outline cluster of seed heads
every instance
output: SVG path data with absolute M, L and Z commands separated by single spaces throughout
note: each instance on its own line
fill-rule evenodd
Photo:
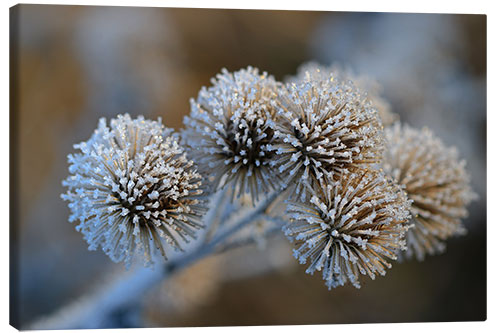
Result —
M 79 221 L 78 228 L 93 250 L 100 247 L 114 260 L 129 263 L 135 254 L 142 251 L 148 263 L 159 253 L 166 258 L 169 248 L 182 250 L 185 243 L 194 238 L 202 227 L 208 196 L 219 190 L 231 190 L 230 206 L 253 206 L 271 191 L 283 192 L 270 207 L 282 211 L 288 220 L 282 230 L 295 245 L 294 254 L 301 264 L 310 263 L 305 272 L 322 271 L 327 287 L 332 288 L 349 283 L 360 288 L 360 275 L 384 275 L 391 266 L 390 261 L 402 256 L 419 258 L 442 251 L 446 238 L 464 232 L 461 221 L 467 214 L 466 206 L 475 196 L 471 189 L 463 160 L 459 162 L 456 150 L 447 148 L 426 129 L 420 131 L 397 124 L 384 130 L 383 126 L 394 121 L 389 109 L 380 112 L 381 99 L 374 85 L 334 66 L 325 67 L 310 62 L 286 83 L 280 83 L 266 73 L 251 67 L 231 73 L 224 69 L 211 81 L 212 86 L 202 88 L 196 99 L 191 99 L 191 111 L 184 121 L 185 127 L 178 135 L 158 122 L 123 115 L 111 120 L 109 128 L 103 118 L 91 139 L 74 146 L 82 152 L 68 156 L 70 176 L 62 183 L 69 189 L 62 197 L 69 202 L 71 212 L 70 221 Z M 284 209 L 282 198 L 288 198 Z

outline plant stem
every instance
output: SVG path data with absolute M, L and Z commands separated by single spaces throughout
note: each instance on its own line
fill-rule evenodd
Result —
M 214 239 L 207 245 L 212 247 L 220 243 L 225 240 L 229 237 L 235 234 L 244 227 L 255 220 L 261 215 L 265 212 L 265 211 L 274 201 L 281 193 L 280 191 L 275 191 L 270 195 L 262 201 L 253 209 L 249 212 L 238 219 L 239 221 L 227 223 L 231 226 L 229 228 L 214 237 Z
M 254 208 L 247 210 L 237 216 L 228 223 L 229 227 L 215 234 L 207 244 L 202 242 L 194 250 L 182 255 L 172 258 L 166 263 L 155 269 L 141 267 L 130 273 L 117 279 L 89 296 L 85 296 L 65 307 L 51 316 L 31 325 L 31 329 L 72 329 L 95 328 L 112 328 L 114 323 L 113 317 L 126 312 L 127 309 L 136 308 L 148 290 L 176 272 L 209 255 L 217 252 L 217 248 L 247 225 L 256 220 L 274 202 L 281 192 L 276 191 L 263 200 Z M 213 212 L 213 216 L 207 214 L 207 220 L 213 219 L 217 212 Z M 214 221 L 207 221 L 214 224 Z

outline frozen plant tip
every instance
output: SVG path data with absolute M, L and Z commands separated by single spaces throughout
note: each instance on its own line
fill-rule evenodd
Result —
M 250 193 L 254 201 L 258 200 L 259 193 L 264 193 L 275 187 L 271 179 L 272 171 L 270 165 L 270 160 L 273 155 L 264 148 L 274 140 L 270 124 L 274 116 L 272 101 L 276 94 L 277 84 L 273 77 L 264 72 L 260 75 L 257 68 L 250 67 L 231 73 L 224 69 L 211 81 L 213 85 L 207 89 L 203 87 L 196 100 L 192 99 L 190 116 L 184 119 L 185 129 L 182 134 L 190 155 L 199 165 L 201 170 L 206 172 L 214 189 L 226 186 L 233 186 L 233 197 L 245 193 Z
M 157 121 L 145 120 L 142 116 L 133 120 L 127 113 L 111 120 L 108 128 L 104 117 L 99 122 L 98 127 L 88 141 L 75 145 L 82 153 L 68 155 L 70 176 L 62 183 L 69 191 L 61 197 L 68 201 L 71 212 L 69 222 L 80 221 L 77 230 L 83 234 L 91 249 L 101 248 L 114 262 L 125 261 L 128 265 L 135 253 L 142 250 L 147 264 L 152 260 L 157 251 L 166 257 L 167 243 L 176 249 L 182 249 L 182 242 L 187 242 L 196 237 L 196 230 L 202 227 L 201 218 L 205 211 L 205 202 L 202 198 L 201 177 L 194 168 L 193 162 L 187 159 L 183 150 L 172 135 L 172 131 L 161 124 L 161 118 Z
M 307 78 L 298 83 L 289 83 L 279 91 L 277 102 L 277 119 L 273 126 L 275 138 L 275 142 L 269 145 L 269 150 L 275 152 L 276 156 L 270 164 L 277 166 L 280 173 L 284 174 L 285 180 L 284 185 L 289 187 L 304 200 L 307 188 L 321 187 L 325 186 L 327 177 L 337 179 L 343 171 L 357 171 L 380 161 L 383 147 L 382 128 L 377 112 L 358 89 L 349 83 L 340 81 L 329 75 L 327 79 Z
M 464 234 L 465 229 L 460 220 L 468 215 L 466 207 L 476 196 L 469 185 L 469 176 L 465 169 L 465 160 L 458 160 L 458 154 L 455 148 L 448 148 L 426 128 L 419 130 L 397 123 L 391 127 L 386 129 L 387 147 L 383 162 L 384 171 L 395 179 L 405 190 L 412 202 L 411 209 L 413 227 L 408 231 L 407 238 L 408 250 L 402 253 L 408 258 L 415 257 L 421 261 L 425 256 L 442 252 L 445 248 L 444 241 L 451 236 Z
M 341 81 L 351 81 L 360 89 L 364 91 L 368 94 L 368 98 L 373 104 L 374 107 L 378 112 L 383 126 L 387 126 L 392 124 L 400 117 L 392 111 L 389 102 L 382 97 L 382 88 L 378 82 L 367 76 L 355 75 L 351 70 L 343 68 L 339 65 L 335 64 L 328 66 L 323 66 L 316 62 L 308 62 L 301 65 L 297 71 L 297 75 L 289 78 L 288 81 L 298 83 L 303 80 L 327 80 L 332 76 Z
M 323 271 L 323 277 L 329 289 L 341 286 L 348 282 L 358 288 L 360 287 L 359 275 L 369 275 L 373 280 L 377 274 L 385 275 L 386 269 L 392 267 L 388 260 L 395 260 L 400 249 L 404 247 L 404 238 L 407 226 L 409 203 L 404 192 L 396 185 L 388 181 L 382 173 L 367 170 L 360 174 L 345 173 L 336 181 L 313 193 L 310 202 L 291 201 L 286 211 L 292 222 L 284 227 L 285 234 L 297 244 L 293 254 L 304 265 L 309 259 L 309 266 L 305 272 L 312 274 L 316 271 Z

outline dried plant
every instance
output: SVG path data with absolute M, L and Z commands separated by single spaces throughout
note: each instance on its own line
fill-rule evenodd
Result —
M 387 100 L 382 97 L 382 87 L 378 82 L 369 77 L 361 75 L 355 75 L 352 70 L 344 68 L 337 64 L 332 64 L 329 66 L 323 66 L 316 62 L 307 62 L 299 67 L 296 75 L 288 78 L 288 82 L 294 82 L 298 83 L 306 78 L 314 80 L 327 80 L 332 76 L 340 81 L 351 81 L 362 90 L 366 92 L 368 98 L 378 112 L 383 126 L 387 126 L 390 125 L 399 119 L 399 116 L 392 111 L 391 106 Z
M 270 164 L 276 166 L 285 178 L 284 185 L 289 187 L 304 201 L 308 188 L 327 186 L 327 178 L 338 179 L 339 175 L 346 170 L 353 172 L 380 161 L 383 147 L 382 136 L 382 127 L 377 112 L 355 86 L 347 82 L 338 81 L 333 75 L 323 78 L 307 77 L 298 83 L 290 83 L 279 90 L 277 101 L 277 120 L 273 124 L 275 142 L 269 145 L 269 151 L 275 152 L 276 155 Z
M 377 103 L 378 93 L 369 82 L 333 66 L 324 67 L 311 63 L 301 67 L 298 75 L 285 84 L 251 66 L 231 73 L 224 69 L 211 81 L 212 87 L 201 89 L 196 100 L 191 99 L 191 113 L 185 119 L 180 135 L 163 126 L 160 120 L 131 119 L 127 114 L 111 120 L 109 128 L 104 119 L 88 141 L 74 146 L 82 152 L 68 157 L 70 175 L 63 183 L 69 190 L 61 196 L 70 203 L 70 221 L 79 221 L 78 228 L 93 250 L 100 247 L 115 261 L 125 261 L 128 265 L 136 253 L 142 251 L 146 263 L 153 261 L 160 269 L 155 272 L 141 270 L 119 282 L 109 293 L 91 298 L 97 304 L 106 304 L 106 308 L 87 309 L 78 322 L 83 324 L 88 317 L 97 317 L 96 322 L 104 322 L 123 307 L 132 303 L 154 284 L 206 256 L 255 243 L 265 246 L 266 240 L 283 231 L 295 247 L 293 254 L 303 264 L 310 262 L 306 272 L 322 271 L 328 289 L 349 283 L 359 289 L 361 275 L 382 276 L 401 255 L 422 259 L 443 249 L 443 240 L 464 231 L 461 221 L 467 214 L 466 206 L 475 196 L 470 187 L 464 161 L 459 161 L 456 150 L 447 148 L 427 130 L 415 130 L 398 124 L 384 130 L 379 116 L 391 111 Z M 173 255 L 164 264 L 152 259 L 160 252 L 166 259 L 169 249 L 186 249 L 186 253 Z M 195 238 L 199 240 L 187 249 L 182 245 Z
M 166 258 L 167 243 L 177 249 L 182 249 L 182 243 L 196 237 L 195 231 L 203 226 L 201 218 L 206 209 L 202 198 L 201 177 L 193 167 L 193 162 L 188 159 L 170 131 L 161 124 L 161 120 L 151 121 L 143 118 L 131 119 L 128 114 L 111 120 L 109 128 L 104 118 L 99 121 L 99 126 L 90 139 L 74 146 L 82 152 L 68 156 L 70 176 L 62 183 L 69 191 L 61 197 L 68 201 L 71 211 L 70 222 L 79 221 L 77 228 L 84 236 L 93 251 L 100 246 L 113 261 L 129 263 L 136 252 L 143 250 L 146 262 L 151 261 L 156 249 Z
M 306 272 L 312 274 L 323 269 L 323 277 L 329 289 L 344 285 L 348 281 L 360 289 L 359 274 L 367 275 L 374 279 L 376 274 L 385 275 L 386 269 L 392 267 L 388 260 L 395 260 L 400 249 L 404 248 L 404 239 L 407 226 L 409 203 L 404 192 L 396 185 L 387 180 L 383 174 L 368 169 L 359 174 L 344 172 L 338 181 L 333 182 L 313 194 L 308 204 L 292 200 L 287 210 L 292 222 L 284 226 L 285 234 L 296 241 L 295 257 L 303 264 L 309 259 L 310 264 Z
M 458 158 L 458 153 L 456 149 L 447 147 L 426 128 L 419 130 L 397 123 L 391 127 L 386 129 L 387 147 L 383 162 L 383 169 L 403 186 L 412 202 L 411 208 L 413 228 L 410 229 L 407 235 L 408 250 L 402 253 L 408 258 L 415 257 L 420 260 L 424 259 L 425 255 L 431 255 L 442 252 L 445 248 L 444 241 L 452 236 L 465 234 L 465 229 L 461 220 L 467 216 L 466 206 L 476 197 L 469 184 L 470 180 L 465 168 L 465 161 Z
M 186 127 L 182 134 L 190 155 L 200 165 L 200 169 L 207 173 L 211 183 L 217 188 L 231 184 L 234 193 L 239 196 L 244 193 L 251 193 L 253 201 L 259 200 L 259 194 L 276 188 L 275 182 L 271 180 L 272 171 L 270 164 L 272 155 L 264 148 L 273 141 L 273 134 L 270 124 L 276 112 L 270 102 L 274 99 L 278 85 L 272 76 L 268 76 L 265 72 L 260 74 L 257 68 L 250 67 L 230 74 L 225 68 L 211 81 L 213 85 L 200 91 L 197 100 L 191 99 L 191 115 L 185 118 L 184 123 Z

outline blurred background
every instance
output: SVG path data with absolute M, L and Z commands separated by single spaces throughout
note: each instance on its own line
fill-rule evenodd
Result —
M 68 175 L 66 156 L 74 150 L 71 145 L 89 139 L 100 117 L 110 118 L 123 113 L 163 119 L 165 126 L 181 128 L 183 116 L 189 113 L 189 101 L 223 66 L 232 71 L 251 65 L 268 72 L 280 80 L 295 73 L 299 65 L 312 59 L 326 65 L 334 62 L 377 80 L 383 88 L 382 94 L 402 120 L 416 127 L 428 126 L 448 145 L 455 145 L 467 163 L 473 186 L 480 198 L 469 206 L 470 216 L 464 222 L 469 231 L 467 235 L 449 241 L 447 252 L 421 262 L 413 261 L 394 265 L 387 275 L 374 280 L 364 279 L 360 290 L 348 286 L 328 291 L 319 275 L 311 276 L 292 258 L 290 246 L 283 236 L 272 238 L 265 247 L 247 247 L 225 255 L 208 258 L 151 290 L 144 298 L 144 307 L 138 318 L 124 315 L 122 327 L 312 324 L 486 320 L 486 16 L 476 15 L 401 14 L 369 13 L 100 7 L 36 5 L 21 5 L 11 8 L 11 150 L 12 154 L 11 227 L 11 323 L 21 329 L 51 328 L 51 314 L 124 270 L 122 265 L 112 263 L 101 251 L 90 252 L 81 236 L 67 220 L 70 211 L 59 196 L 64 191 L 60 182 Z

